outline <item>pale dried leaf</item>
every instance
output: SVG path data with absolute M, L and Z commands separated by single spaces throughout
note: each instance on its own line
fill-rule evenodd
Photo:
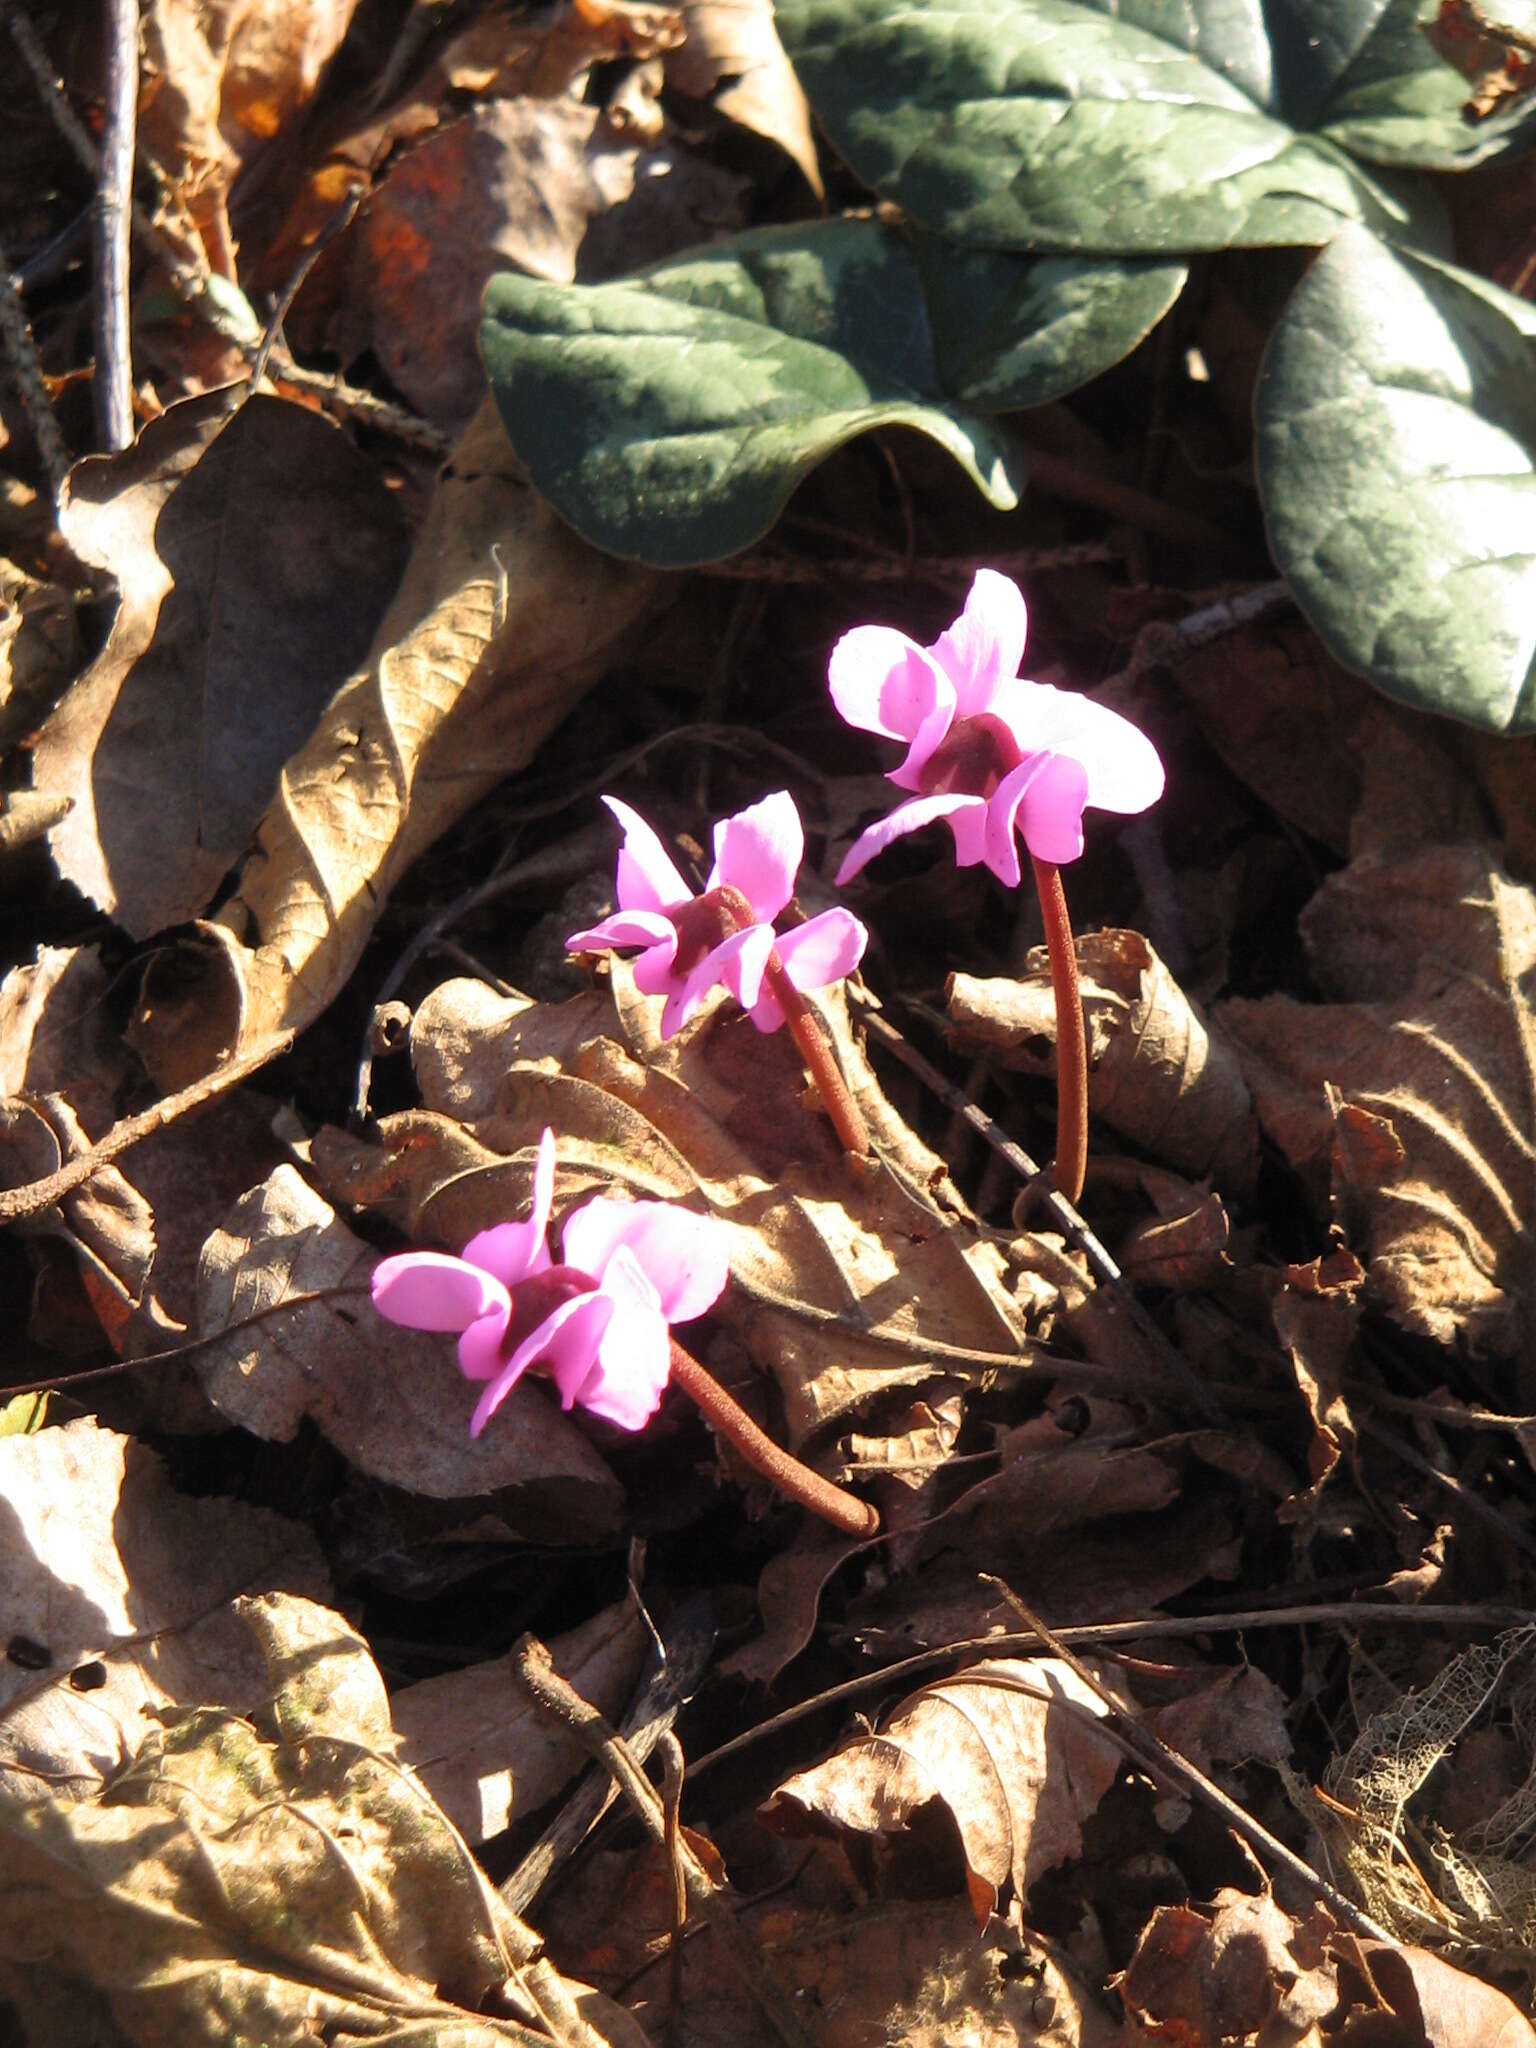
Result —
M 33 755 L 34 787 L 72 806 L 49 840 L 59 872 L 141 939 L 202 912 L 270 801 L 283 762 L 304 743 L 337 686 L 363 653 L 397 581 L 406 548 L 399 515 L 381 478 L 340 429 L 306 407 L 258 395 L 232 413 L 228 392 L 173 406 L 123 455 L 87 458 L 70 473 L 60 527 L 77 555 L 115 578 L 121 597 L 106 644 L 46 724 Z
M 667 81 L 676 91 L 698 99 L 712 95 L 718 111 L 779 145 L 799 167 L 818 200 L 824 195 L 808 105 L 774 27 L 772 0 L 681 0 L 686 39 L 666 58 Z
M 1357 1946 L 1374 1983 L 1402 2027 L 1410 2048 L 1475 2048 L 1536 2048 L 1536 2030 L 1506 1994 L 1420 1947 L 1398 1945 L 1366 1940 Z M 1371 2014 L 1348 2020 L 1337 2036 L 1340 2048 L 1368 2048 L 1382 2038 Z
M 352 1721 L 346 1696 L 329 1698 L 317 1718 L 315 1696 L 290 1668 L 273 1706 L 275 1742 L 230 1712 L 205 1706 L 150 1734 L 105 1801 L 65 1805 L 36 1795 L 0 1806 L 0 1975 L 23 2006 L 39 1987 L 75 1986 L 102 1998 L 124 2039 L 151 2048 L 170 2041 L 247 2048 L 301 2038 L 451 2042 L 458 2048 L 559 2041 L 569 2048 L 598 2048 L 568 1988 L 538 1956 L 536 1939 L 501 1905 L 464 1843 L 411 1774 L 380 1749 L 378 1711 Z M 261 1619 L 267 1643 L 333 1645 L 346 1659 L 369 1661 L 339 1617 L 303 1603 L 266 1603 Z M 492 2018 L 482 2011 L 491 1994 L 503 1994 L 517 2018 Z M 627 2026 L 610 2036 L 631 2048 L 637 2033 Z
M 1106 1711 L 1098 1697 L 1070 1668 L 1053 1659 L 987 1661 L 909 1697 L 875 1735 L 851 1742 L 825 1763 L 782 1782 L 762 1811 L 763 1819 L 781 1833 L 846 1835 L 876 1840 L 907 1830 L 923 1809 L 936 1805 L 947 1811 L 957 1830 L 973 1901 L 991 1906 L 1007 1885 L 1024 1902 L 1038 1877 L 1081 1852 L 1083 1825 L 1118 1776 L 1121 1750 L 1091 1724 Z
M 467 1432 L 478 1389 L 458 1372 L 451 1342 L 387 1323 L 372 1310 L 366 1286 L 376 1258 L 292 1168 L 284 1164 L 247 1195 L 204 1248 L 199 1278 L 199 1333 L 232 1333 L 199 1353 L 198 1370 L 209 1399 L 229 1419 L 265 1438 L 290 1441 L 307 1415 L 354 1465 L 386 1482 L 434 1499 L 461 1499 L 519 1486 L 536 1490 L 553 1526 L 592 1535 L 614 1523 L 620 1491 L 601 1458 L 543 1389 L 524 1383 L 498 1411 L 497 1427 L 475 1443 Z M 300 1304 L 281 1316 L 269 1313 L 291 1295 L 326 1289 L 351 1290 L 338 1299 Z
M 522 477 L 489 399 L 471 424 L 443 474 L 397 596 L 377 634 L 369 664 L 338 692 L 309 743 L 287 764 L 233 898 L 203 932 L 205 982 L 194 1005 L 160 1009 L 162 983 L 174 989 L 184 968 L 148 981 L 134 1041 L 162 1086 L 177 1086 L 207 1069 L 210 1039 L 246 1048 L 282 1028 L 301 1028 L 327 1005 L 355 966 L 394 880 L 421 852 L 500 780 L 519 769 L 601 673 L 663 587 L 655 574 L 595 553 L 559 522 Z
M 1257 1134 L 1249 1093 L 1234 1054 L 1180 989 L 1150 944 L 1137 932 L 1110 929 L 1077 940 L 1088 1034 L 1090 1110 L 1155 1157 L 1186 1171 L 1212 1176 L 1220 1186 L 1241 1194 L 1252 1187 L 1257 1170 Z M 1047 956 L 1036 948 L 1026 978 L 1014 981 L 951 975 L 947 992 L 951 1041 L 962 1048 L 994 1051 L 1003 1065 L 1044 1076 L 1054 1073 L 1055 1013 Z
M 1362 857 L 1323 884 L 1301 921 L 1324 1004 L 1277 996 L 1222 1004 L 1220 1022 L 1239 1047 L 1265 1129 L 1322 1200 L 1328 1192 L 1367 1270 L 1366 1295 L 1411 1331 L 1507 1356 L 1536 1356 L 1527 1286 L 1536 1191 L 1533 1102 L 1536 1098 L 1536 897 L 1476 848 L 1430 846 L 1408 855 Z
M 326 1569 L 308 1531 L 279 1515 L 231 1500 L 185 1498 L 173 1491 L 160 1460 L 143 1446 L 83 1419 L 61 1427 L 0 1438 L 0 1496 L 7 1537 L 0 1549 L 0 1641 L 23 1647 L 0 1663 L 0 1786 L 8 1798 L 30 1798 L 44 1779 L 62 1796 L 85 1796 L 118 1771 L 170 1706 L 222 1705 L 249 1712 L 269 1691 L 266 1665 L 233 1611 L 233 1596 L 269 1585 L 321 1596 L 327 1591 Z
M 516 1682 L 511 1654 L 418 1682 L 394 1694 L 391 1706 L 402 1755 L 467 1841 L 475 1845 L 503 1832 L 515 1816 L 523 1820 L 563 1790 L 590 1762 L 589 1753 L 574 1736 L 531 1702 Z M 554 1668 L 587 1702 L 617 1722 L 639 1676 L 651 1638 L 633 1601 L 622 1601 L 548 1642 Z

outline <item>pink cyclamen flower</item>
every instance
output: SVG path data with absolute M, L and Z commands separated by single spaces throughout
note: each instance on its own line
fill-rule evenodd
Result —
M 843 719 L 855 727 L 908 743 L 907 756 L 887 779 L 916 795 L 859 835 L 836 876 L 842 885 L 895 839 L 942 818 L 954 834 L 958 866 L 984 864 L 1008 887 L 1022 880 L 1016 832 L 1036 859 L 1057 865 L 1078 858 L 1083 850 L 1083 807 L 1135 814 L 1156 801 L 1164 786 L 1163 767 L 1152 743 L 1132 723 L 1087 697 L 1019 678 L 1028 621 L 1023 594 L 1009 578 L 985 568 L 977 573 L 960 618 L 928 649 L 892 628 L 862 625 L 841 637 L 828 667 L 832 698 Z
M 591 1199 L 566 1218 L 562 1234 L 563 1264 L 553 1263 L 545 1240 L 554 1188 L 555 1140 L 546 1128 L 537 1153 L 531 1214 L 525 1222 L 497 1225 L 471 1238 L 460 1257 L 422 1250 L 384 1259 L 371 1277 L 373 1304 L 385 1318 L 413 1329 L 459 1333 L 458 1362 L 466 1378 L 487 1383 L 470 1420 L 476 1438 L 524 1372 L 536 1366 L 553 1379 L 567 1411 L 577 1403 L 625 1429 L 639 1430 L 656 1410 L 670 1373 L 670 1324 L 699 1317 L 721 1295 L 728 1276 L 727 1238 L 721 1223 L 668 1202 Z
M 723 985 L 763 1032 L 776 1031 L 784 1021 L 783 1009 L 763 977 L 775 946 L 792 986 L 803 991 L 819 988 L 851 974 L 862 957 L 869 935 L 860 921 L 844 908 L 833 908 L 778 936 L 772 922 L 790 901 L 803 852 L 803 830 L 792 796 L 781 790 L 714 826 L 715 861 L 702 895 L 694 896 L 652 829 L 633 809 L 614 797 L 602 798 L 626 833 L 617 868 L 618 912 L 589 929 L 575 933 L 565 942 L 571 952 L 640 947 L 633 978 L 641 993 L 666 996 L 661 1024 L 662 1038 L 671 1037 L 689 1020 L 714 985 Z

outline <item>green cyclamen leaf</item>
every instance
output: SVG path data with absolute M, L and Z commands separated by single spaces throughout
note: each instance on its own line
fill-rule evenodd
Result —
M 1127 253 L 1326 242 L 1349 219 L 1398 235 L 1433 229 L 1433 202 L 1358 162 L 1348 149 L 1390 163 L 1463 163 L 1502 144 L 1507 128 L 1481 132 L 1463 120 L 1464 81 L 1439 60 L 1415 23 L 1421 0 L 1138 0 L 814 0 L 776 0 L 779 33 L 828 136 L 861 177 L 925 225 L 958 239 L 995 247 Z
M 834 448 L 877 426 L 910 426 L 943 445 L 996 507 L 1017 503 L 1025 469 L 1015 438 L 986 415 L 1048 402 L 1099 374 L 1131 350 L 1176 299 L 1186 273 L 1179 263 L 1037 261 L 954 249 L 868 219 L 751 232 L 681 257 L 619 284 L 561 287 L 507 274 L 487 288 L 481 348 L 509 436 L 540 490 L 582 535 L 610 552 L 662 566 L 687 566 L 736 553 L 766 533 L 799 480 Z
M 1499 732 L 1536 730 L 1536 308 L 1453 266 L 1392 249 L 1361 228 L 1350 228 L 1324 253 L 1298 288 L 1271 337 L 1261 372 L 1257 403 L 1259 481 L 1273 552 L 1309 618 L 1337 657 L 1397 698 Z

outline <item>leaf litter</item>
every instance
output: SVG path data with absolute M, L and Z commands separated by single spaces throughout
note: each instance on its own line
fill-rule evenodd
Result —
M 1265 573 L 1251 496 L 1250 406 L 1262 339 L 1238 278 L 1031 252 L 992 326 L 962 316 L 999 261 L 922 241 L 815 138 L 850 74 L 788 64 L 768 5 L 584 0 L 524 11 L 155 5 L 143 10 L 137 195 L 159 207 L 132 271 L 135 447 L 90 455 L 82 208 L 92 192 L 39 84 L 0 172 L 39 370 L 0 391 L 0 700 L 8 945 L 0 999 L 5 1182 L 21 1196 L 235 1054 L 292 1051 L 28 1209 L 0 1259 L 14 1389 L 0 1437 L 0 1501 L 14 1526 L 0 1585 L 0 1985 L 35 2040 L 346 2040 L 1141 2044 L 1517 2044 L 1532 2035 L 1531 1646 L 1532 746 L 1383 702 L 1290 611 L 1237 593 L 1215 638 L 1183 630 L 1229 605 L 1187 523 Z M 980 565 L 1008 558 L 1030 594 L 1032 664 L 1147 722 L 1171 771 L 1168 804 L 1074 866 L 1094 1121 L 1083 1229 L 1044 1198 L 1056 1018 L 1035 921 L 917 839 L 849 894 L 873 932 L 866 988 L 817 996 L 822 1025 L 876 1143 L 866 1170 L 843 1158 L 794 1050 L 716 1000 L 671 1040 L 622 959 L 593 975 L 563 961 L 563 938 L 613 907 L 600 791 L 634 796 L 697 887 L 710 820 L 788 782 L 807 817 L 806 914 L 884 788 L 822 701 L 827 649 L 862 616 L 937 633 Z M 508 266 L 562 296 L 724 237 L 727 255 L 683 266 L 698 293 L 743 252 L 818 240 L 895 251 L 929 277 L 929 338 L 975 399 L 1015 391 L 1014 328 L 1040 353 L 1028 499 L 1004 520 L 913 436 L 883 432 L 818 467 L 760 548 L 684 580 L 589 547 L 541 499 L 485 392 L 472 338 L 486 277 Z M 708 1371 L 773 1438 L 880 1509 L 874 1540 L 811 1523 L 674 1398 L 638 1438 L 559 1410 L 546 1383 L 521 1383 L 478 1441 L 450 1338 L 380 1322 L 366 1292 L 383 1253 L 448 1248 L 528 1213 L 541 1130 L 559 1134 L 554 1226 L 592 1196 L 679 1200 L 729 1234 L 732 1282 L 695 1335 Z M 1462 84 L 1376 24 L 1330 178 L 1373 217 L 1389 187 L 1345 155 L 1457 163 L 1501 147 L 1508 108 L 1465 123 Z M 682 1795 L 681 1842 L 734 1925 L 674 1914 L 680 1852 L 593 1817 L 624 1758 L 602 1723 Z M 186 319 L 175 267 L 276 313 L 260 390 L 241 340 Z M 101 51 L 38 17 L 66 102 L 100 132 Z M 530 1629 L 599 1725 L 559 1719 L 520 1688 Z M 612 528 L 666 561 L 665 451 Z M 1499 280 L 1520 287 L 1522 213 L 1481 213 Z M 944 1061 L 945 1101 L 891 1055 L 872 1014 Z M 52 521 L 41 418 L 78 454 Z M 703 1606 L 712 1646 L 674 1669 L 674 1622 Z M 1082 399 L 1052 350 L 1120 366 Z M 1436 588 L 1436 627 L 1476 653 L 1476 627 Z M 1403 593 L 1332 583 L 1366 623 Z M 774 318 L 830 341 L 790 292 Z M 860 349 L 906 344 L 883 316 Z

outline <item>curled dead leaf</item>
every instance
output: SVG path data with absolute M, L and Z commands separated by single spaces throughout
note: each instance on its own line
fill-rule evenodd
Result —
M 910 1830 L 925 1809 L 937 1808 L 948 1816 L 957 1834 L 971 1903 L 983 1917 L 1007 1886 L 1024 1902 L 1038 1877 L 1081 1852 L 1082 1826 L 1119 1774 L 1122 1752 L 1092 1724 L 1106 1712 L 1101 1700 L 1070 1668 L 1053 1659 L 986 1661 L 908 1697 L 877 1734 L 851 1742 L 826 1762 L 782 1782 L 760 1813 L 766 1824 L 782 1834 L 831 1836 L 869 1850 Z
M 697 99 L 712 95 L 719 112 L 780 146 L 797 164 L 818 200 L 824 196 L 808 104 L 774 27 L 772 0 L 681 0 L 685 39 L 666 58 L 667 80 L 674 90 Z
M 398 593 L 378 631 L 368 665 L 340 689 L 308 742 L 286 765 L 234 894 L 188 956 L 174 954 L 150 970 L 132 1038 L 159 1084 L 170 1089 L 209 1069 L 212 1053 L 248 1047 L 285 1028 L 300 1028 L 324 1008 L 351 973 L 394 880 L 433 840 L 499 781 L 525 763 L 600 673 L 662 588 L 655 574 L 599 555 L 565 528 L 522 477 L 489 400 L 470 425 L 441 479 Z
M 1302 928 L 1324 1003 L 1303 1003 L 1286 996 L 1223 1003 L 1219 1020 L 1238 1048 L 1264 1127 L 1322 1203 L 1329 1195 L 1366 1267 L 1366 1296 L 1410 1330 L 1522 1361 L 1526 1392 L 1536 1387 L 1536 1330 L 1528 1288 L 1536 1183 L 1529 1114 L 1536 1080 L 1536 898 L 1476 847 L 1433 845 L 1400 855 L 1364 855 L 1326 882 L 1303 915 Z
M 1077 943 L 1089 1041 L 1089 1109 L 1152 1155 L 1184 1170 L 1209 1176 L 1237 1195 L 1251 1190 L 1257 1171 L 1257 1132 L 1247 1087 L 1234 1055 L 1179 987 L 1146 939 L 1134 932 L 1113 929 L 1085 935 Z M 1016 981 L 952 975 L 946 988 L 951 1041 L 961 1048 L 993 1050 L 1003 1065 L 1044 1076 L 1054 1072 L 1055 1014 L 1047 956 L 1036 948 L 1026 978 Z

